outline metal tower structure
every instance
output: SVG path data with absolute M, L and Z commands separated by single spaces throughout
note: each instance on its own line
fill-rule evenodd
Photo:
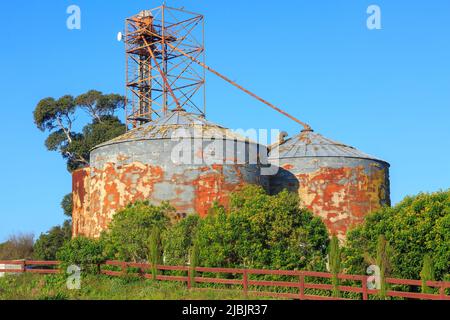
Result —
M 173 109 L 185 109 L 191 112 L 204 115 L 206 106 L 205 97 L 205 69 L 183 54 L 186 54 L 193 58 L 204 62 L 205 58 L 204 37 L 204 19 L 202 15 L 163 5 L 154 9 L 142 11 L 138 14 L 126 20 L 124 40 L 126 49 L 126 80 L 127 102 L 126 117 L 128 126 L 136 127 L 163 115 Z
M 206 98 L 205 89 L 206 69 L 259 101 L 301 125 L 305 131 L 312 131 L 310 126 L 248 90 L 205 64 L 204 29 L 204 16 L 191 12 L 162 5 L 154 9 L 142 11 L 133 17 L 126 19 L 125 34 L 124 38 L 126 49 L 126 70 L 127 104 L 126 111 L 127 127 L 136 127 L 166 114 L 169 110 L 178 109 L 185 109 L 190 112 L 205 115 L 206 111 Z M 203 90 L 203 96 L 197 93 Z

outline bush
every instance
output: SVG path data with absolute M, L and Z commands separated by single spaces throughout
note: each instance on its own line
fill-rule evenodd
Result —
M 390 276 L 399 278 L 420 279 L 420 273 L 425 254 L 429 254 L 433 258 L 436 280 L 443 280 L 450 272 L 450 191 L 427 194 L 423 193 L 413 197 L 407 197 L 399 204 L 391 208 L 383 208 L 367 216 L 363 225 L 356 228 L 348 233 L 346 248 L 344 250 L 345 256 L 344 263 L 349 273 L 364 274 L 368 266 L 375 263 L 377 241 L 380 235 L 384 235 L 392 251 L 389 257 L 391 268 Z
M 163 237 L 164 253 L 165 263 L 169 265 L 186 265 L 189 259 L 189 252 L 193 244 L 193 242 L 200 219 L 199 215 L 190 215 L 166 231 Z
M 239 267 L 285 269 L 292 270 L 297 269 L 324 270 L 328 243 L 328 234 L 325 226 L 319 218 L 315 217 L 305 209 L 300 208 L 298 195 L 284 191 L 274 196 L 268 196 L 260 186 L 247 186 L 240 191 L 232 194 L 229 211 L 217 206 L 213 208 L 207 218 L 200 221 L 197 233 L 197 238 L 199 249 L 199 264 L 208 267 Z
M 66 243 L 63 246 L 57 253 L 57 259 L 61 262 L 64 269 L 71 265 L 76 265 L 81 268 L 83 272 L 90 273 L 98 273 L 99 270 L 98 265 L 102 263 L 106 260 L 104 253 L 104 245 L 100 240 L 90 239 L 83 237 L 77 237 Z
M 420 274 L 422 282 L 422 293 L 424 293 L 428 294 L 433 293 L 433 288 L 428 287 L 426 283 L 428 281 L 434 281 L 435 277 L 434 274 L 434 269 L 433 262 L 430 256 L 425 254 L 422 269 Z
M 336 235 L 334 235 L 331 240 L 329 247 L 329 269 L 332 274 L 333 294 L 334 297 L 339 298 L 340 296 L 339 288 L 340 284 L 340 280 L 338 276 L 341 271 L 341 252 L 338 239 Z
M 156 280 L 157 275 L 158 271 L 156 266 L 162 264 L 162 254 L 161 235 L 158 226 L 154 226 L 152 229 L 149 240 L 149 262 L 151 263 L 152 267 L 152 272 L 153 280 Z
M 10 260 L 31 259 L 33 255 L 33 244 L 34 236 L 30 234 L 20 234 L 18 235 L 14 235 L 10 236 L 8 240 L 4 243 L 0 244 L 0 260 Z
M 116 213 L 110 225 L 109 230 L 103 233 L 101 238 L 106 247 L 106 255 L 110 258 L 131 262 L 142 262 L 149 261 L 149 242 L 150 234 L 155 226 L 163 233 L 169 225 L 169 217 L 175 210 L 167 204 L 156 206 L 151 205 L 147 202 L 137 202 L 126 207 L 126 208 Z
M 36 259 L 49 261 L 56 260 L 56 255 L 58 251 L 66 242 L 71 240 L 72 232 L 72 227 L 70 221 L 65 221 L 63 225 L 54 227 L 46 233 L 41 235 L 34 245 L 34 256 Z

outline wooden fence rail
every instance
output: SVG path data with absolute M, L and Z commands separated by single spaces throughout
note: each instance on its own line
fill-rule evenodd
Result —
M 308 300 L 346 300 L 346 298 L 336 298 L 331 296 L 334 286 L 329 283 L 319 283 L 325 279 L 329 281 L 334 275 L 323 272 L 278 270 L 230 268 L 214 268 L 198 267 L 194 270 L 186 266 L 174 266 L 158 265 L 156 277 L 157 281 L 172 281 L 186 283 L 188 289 L 204 290 L 213 288 L 202 288 L 201 284 L 224 285 L 230 287 L 237 286 L 242 289 L 245 296 L 263 296 L 277 298 Z M 152 264 L 140 263 L 132 263 L 120 261 L 108 261 L 98 266 L 101 273 L 112 277 L 133 276 L 142 277 L 148 279 L 153 279 L 153 274 L 148 273 L 152 268 Z M 22 260 L 18 261 L 0 261 L 0 265 L 19 265 L 21 269 L 0 269 L 0 273 L 22 273 L 53 274 L 62 273 L 58 261 L 41 261 Z M 367 300 L 374 295 L 379 295 L 379 290 L 368 288 L 368 276 L 358 275 L 338 274 L 341 283 L 338 287 L 340 293 L 357 293 L 360 299 Z M 438 294 L 426 294 L 419 292 L 401 291 L 390 289 L 386 292 L 386 296 L 410 299 L 443 300 L 450 300 L 450 297 L 447 292 L 450 287 L 450 282 L 440 281 L 429 281 L 425 284 L 431 288 L 435 288 Z M 387 278 L 386 282 L 390 285 L 405 286 L 420 288 L 422 284 L 421 280 Z M 285 277 L 281 280 L 261 279 L 262 276 L 272 276 Z M 163 272 L 173 272 L 182 273 L 182 275 L 165 274 Z M 264 288 L 271 288 L 279 291 L 268 291 Z M 353 296 L 347 299 L 357 299 L 358 297 Z M 112 268 L 118 268 L 121 270 L 107 270 Z M 259 277 L 259 279 L 252 279 L 252 277 Z M 344 286 L 342 282 L 348 282 Z M 224 279 L 223 275 L 229 276 Z

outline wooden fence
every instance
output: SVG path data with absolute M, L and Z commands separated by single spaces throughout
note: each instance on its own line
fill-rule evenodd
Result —
M 330 294 L 334 288 L 332 284 L 323 282 L 329 282 L 334 275 L 324 272 L 275 270 L 255 269 L 214 268 L 196 267 L 194 275 L 192 268 L 185 266 L 172 266 L 158 265 L 156 277 L 157 281 L 172 281 L 186 283 L 188 289 L 209 290 L 213 288 L 201 288 L 201 284 L 225 285 L 229 288 L 242 289 L 244 296 L 263 296 L 275 298 L 306 300 L 339 300 L 356 299 L 369 300 L 371 296 L 378 295 L 380 290 L 369 289 L 368 284 L 369 276 L 341 274 L 337 275 L 341 283 L 348 282 L 348 284 L 337 286 L 342 296 L 346 293 L 358 294 L 348 298 L 335 298 Z M 133 263 L 118 261 L 109 261 L 98 266 L 101 273 L 112 277 L 137 276 L 153 280 L 153 275 L 147 272 L 152 269 L 152 265 L 143 263 Z M 0 261 L 0 265 L 20 265 L 21 269 L 0 269 L 0 272 L 11 273 L 55 274 L 63 272 L 58 267 L 60 263 L 56 261 L 38 261 L 23 260 L 19 261 Z M 393 297 L 411 299 L 438 300 L 450 300 L 450 297 L 447 292 L 450 287 L 450 282 L 440 281 L 429 281 L 425 284 L 437 293 L 429 294 L 389 289 L 386 293 L 386 297 Z M 414 287 L 419 291 L 422 284 L 422 280 L 415 280 L 389 278 L 385 279 L 389 286 L 403 286 Z M 287 280 L 274 280 L 254 279 L 255 277 L 260 278 L 265 276 L 282 277 Z M 163 272 L 176 272 L 183 275 L 168 275 Z M 264 291 L 263 288 L 271 288 L 273 291 Z M 107 270 L 112 268 L 121 270 Z

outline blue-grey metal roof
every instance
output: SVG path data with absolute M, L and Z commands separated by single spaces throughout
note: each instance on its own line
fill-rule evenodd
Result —
M 200 115 L 189 113 L 183 110 L 174 110 L 169 112 L 164 116 L 154 120 L 139 127 L 129 131 L 122 135 L 102 144 L 98 145 L 94 149 L 104 146 L 119 143 L 140 140 L 151 140 L 176 138 L 195 138 L 221 137 L 238 141 L 247 141 L 252 142 L 251 140 L 228 129 L 207 120 Z
M 280 145 L 273 146 L 269 157 L 274 157 L 277 151 L 279 154 L 279 158 L 292 158 L 315 157 L 341 157 L 354 158 L 369 159 L 384 162 L 386 162 L 375 157 L 362 152 L 351 146 L 346 145 L 342 143 L 331 140 L 313 131 L 303 131 L 302 133 L 287 140 Z

